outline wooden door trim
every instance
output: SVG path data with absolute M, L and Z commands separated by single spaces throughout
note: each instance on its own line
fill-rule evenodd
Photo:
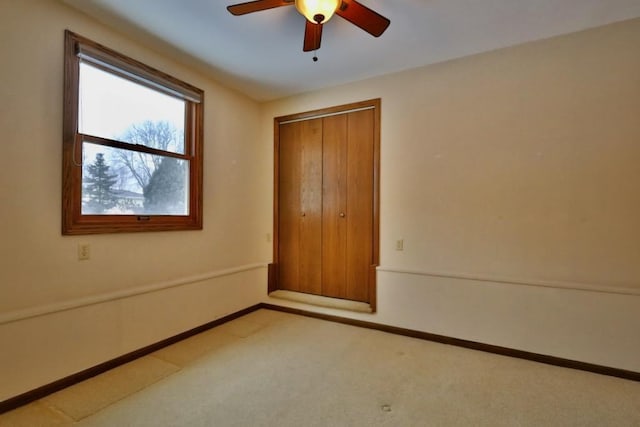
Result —
M 305 112 L 282 116 L 274 118 L 274 125 L 284 124 L 296 121 L 319 118 L 331 115 L 340 114 L 345 114 L 349 112 L 370 109 L 375 109 L 379 111 L 381 104 L 381 98 L 368 100 L 336 106 L 319 109 Z
M 376 309 L 376 291 L 377 287 L 375 269 L 379 264 L 379 235 L 380 213 L 380 138 L 381 116 L 381 98 L 368 100 L 308 111 L 274 118 L 274 192 L 273 215 L 273 263 L 270 267 L 271 271 L 269 275 L 268 292 L 272 292 L 279 289 L 277 281 L 277 272 L 279 261 L 279 206 L 280 190 L 279 186 L 280 172 L 280 125 L 296 121 L 309 120 L 337 114 L 346 114 L 353 111 L 368 109 L 374 109 L 374 131 L 373 188 L 373 200 L 372 261 L 369 285 L 369 303 L 374 313 Z

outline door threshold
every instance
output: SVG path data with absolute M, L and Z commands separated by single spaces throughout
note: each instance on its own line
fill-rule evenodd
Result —
M 307 304 L 317 306 L 366 313 L 372 313 L 373 311 L 370 304 L 363 302 L 348 300 L 298 292 L 283 290 L 277 290 L 269 293 L 269 297 Z

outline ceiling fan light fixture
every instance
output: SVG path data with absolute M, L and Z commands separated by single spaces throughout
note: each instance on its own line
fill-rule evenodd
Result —
M 315 24 L 324 24 L 332 17 L 340 4 L 341 0 L 295 0 L 295 5 L 298 11 L 309 21 Z

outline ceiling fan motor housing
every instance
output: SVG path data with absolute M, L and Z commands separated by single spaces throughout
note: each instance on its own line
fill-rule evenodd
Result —
M 330 19 L 338 8 L 342 0 L 295 0 L 295 5 L 298 11 L 303 15 L 312 23 L 323 24 Z

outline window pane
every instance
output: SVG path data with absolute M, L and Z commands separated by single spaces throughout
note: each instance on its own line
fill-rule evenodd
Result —
M 164 94 L 97 68 L 87 63 L 80 62 L 79 102 L 78 125 L 80 133 L 131 143 L 182 154 L 185 152 L 184 135 L 185 109 L 185 101 Z
M 82 195 L 82 215 L 188 215 L 189 175 L 189 161 L 172 157 L 151 155 L 135 151 L 119 149 L 86 142 L 83 145 Z

